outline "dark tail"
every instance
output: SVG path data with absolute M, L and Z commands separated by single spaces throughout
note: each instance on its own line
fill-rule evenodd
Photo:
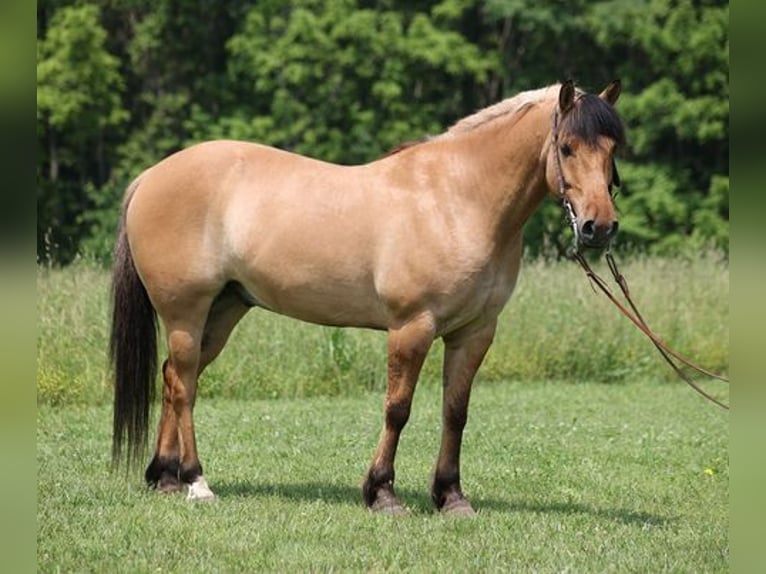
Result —
M 112 456 L 113 467 L 118 467 L 123 457 L 123 446 L 127 438 L 126 460 L 129 468 L 143 457 L 146 448 L 148 428 L 155 389 L 155 381 L 157 370 L 157 318 L 145 288 L 136 272 L 125 229 L 125 211 L 132 192 L 137 186 L 137 180 L 128 191 L 123 209 L 114 255 L 112 283 L 112 321 L 110 341 L 110 359 L 114 376 L 114 402 Z

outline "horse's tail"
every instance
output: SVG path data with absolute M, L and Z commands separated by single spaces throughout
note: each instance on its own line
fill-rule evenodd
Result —
M 123 445 L 127 438 L 127 462 L 129 467 L 143 456 L 146 446 L 151 406 L 154 396 L 157 367 L 157 317 L 145 288 L 136 270 L 126 233 L 125 218 L 128 204 L 133 193 L 138 186 L 139 178 L 134 181 L 127 190 L 121 216 L 114 254 L 112 282 L 112 318 L 109 353 L 114 379 L 113 435 L 112 440 L 112 462 L 114 467 L 118 466 L 123 456 Z

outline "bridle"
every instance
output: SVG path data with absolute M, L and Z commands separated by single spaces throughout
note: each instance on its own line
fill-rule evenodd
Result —
M 563 172 L 560 152 L 559 139 L 559 110 L 558 105 L 554 107 L 552 123 L 552 135 L 557 182 L 559 188 L 560 196 L 567 220 L 573 231 L 574 242 L 575 246 L 579 245 L 580 238 L 575 215 L 572 205 L 567 195 L 567 191 L 572 187 L 570 183 L 566 181 Z
M 620 272 L 611 251 L 611 239 L 607 244 L 605 256 L 608 267 L 630 308 L 629 309 L 615 297 L 605 280 L 593 271 L 580 250 L 580 240 L 575 213 L 567 193 L 572 186 L 568 183 L 563 174 L 559 143 L 559 108 L 555 105 L 552 121 L 552 135 L 557 179 L 562 205 L 566 218 L 574 233 L 573 244 L 569 254 L 582 268 L 595 291 L 595 284 L 607 297 L 642 333 L 648 337 L 664 359 L 682 380 L 705 398 L 728 411 L 730 407 L 708 393 L 692 380 L 673 359 L 706 376 L 728 383 L 727 378 L 703 368 L 671 348 L 655 333 L 648 326 L 631 298 L 627 280 Z M 619 179 L 615 178 L 614 184 L 619 185 Z M 616 175 L 616 165 L 612 171 Z

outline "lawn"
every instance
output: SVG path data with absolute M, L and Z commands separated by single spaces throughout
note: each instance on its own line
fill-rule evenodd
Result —
M 463 488 L 480 514 L 474 519 L 444 518 L 433 512 L 428 497 L 429 474 L 438 448 L 440 404 L 439 385 L 425 384 L 416 393 L 412 417 L 402 437 L 397 462 L 397 488 L 412 515 L 400 519 L 369 514 L 362 505 L 359 487 L 380 429 L 382 396 L 378 393 L 339 397 L 284 398 L 267 400 L 200 399 L 196 410 L 199 446 L 207 478 L 219 497 L 214 503 L 187 503 L 181 495 L 161 496 L 144 488 L 139 472 L 109 474 L 111 409 L 104 405 L 38 406 L 37 564 L 40 572 L 243 572 L 392 571 L 425 572 L 501 571 L 506 572 L 724 572 L 729 570 L 728 505 L 729 487 L 728 414 L 697 396 L 682 383 L 647 379 L 632 383 L 477 382 L 463 450 Z

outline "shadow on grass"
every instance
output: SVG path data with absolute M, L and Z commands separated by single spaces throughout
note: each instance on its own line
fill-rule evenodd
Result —
M 569 515 L 587 515 L 629 525 L 650 526 L 663 526 L 674 522 L 675 518 L 635 510 L 620 508 L 599 508 L 586 504 L 571 502 L 533 502 L 484 499 L 476 502 L 478 507 L 497 512 L 514 512 L 537 513 L 548 515 L 554 514 Z
M 324 501 L 329 503 L 349 505 L 361 504 L 361 490 L 351 486 L 316 482 L 271 484 L 267 483 L 235 482 L 217 482 L 214 488 L 217 496 L 221 498 L 250 497 L 275 497 L 298 501 Z
M 281 483 L 219 482 L 212 486 L 216 494 L 220 499 L 242 497 L 276 497 L 288 500 L 308 502 L 320 501 L 333 504 L 363 507 L 361 485 L 357 486 L 314 482 L 294 483 Z M 397 494 L 402 500 L 416 514 L 432 512 L 430 500 L 426 494 L 406 489 L 397 489 Z
M 318 501 L 334 504 L 362 507 L 361 488 L 357 486 L 312 482 L 275 484 L 242 482 L 224 482 L 215 485 L 216 494 L 221 498 L 252 497 L 276 497 L 288 500 L 309 502 Z M 648 526 L 663 526 L 673 522 L 675 518 L 630 509 L 608 508 L 599 508 L 585 504 L 570 502 L 551 502 L 547 503 L 489 499 L 472 499 L 476 510 L 504 513 L 539 513 L 545 515 L 587 515 L 629 525 Z M 397 494 L 414 515 L 431 514 L 435 511 L 427 493 L 406 489 L 397 489 Z

